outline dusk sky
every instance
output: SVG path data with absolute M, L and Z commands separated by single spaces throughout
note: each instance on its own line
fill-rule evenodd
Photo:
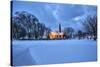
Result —
M 13 9 L 12 7 L 13 11 L 13 16 L 15 12 L 18 11 L 26 11 L 32 14 L 37 17 L 40 22 L 40 23 L 44 23 L 47 27 L 49 27 L 53 30 L 57 30 L 58 28 L 58 23 L 61 23 L 62 27 L 62 28 L 67 27 L 73 27 L 75 29 L 82 29 L 82 26 L 80 21 L 83 19 L 84 19 L 85 16 L 89 15 L 93 15 L 97 13 L 97 7 L 92 5 L 80 5 L 70 4 L 66 4 L 50 3 L 36 2 L 18 1 L 13 1 Z

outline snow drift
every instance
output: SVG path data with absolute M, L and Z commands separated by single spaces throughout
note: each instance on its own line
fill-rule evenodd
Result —
M 12 41 L 12 61 L 14 66 L 25 65 L 31 65 L 50 64 L 65 63 L 79 62 L 90 61 L 96 61 L 97 59 L 97 45 L 96 41 L 91 40 L 87 40 L 83 39 L 85 40 L 30 40 L 20 41 L 16 40 Z

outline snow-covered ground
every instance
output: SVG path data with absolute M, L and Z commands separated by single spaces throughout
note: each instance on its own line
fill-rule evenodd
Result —
M 30 40 L 20 41 L 14 40 L 12 43 L 12 47 L 13 51 L 12 56 L 13 54 L 12 60 L 13 58 L 13 65 L 30 65 L 45 64 L 63 63 L 76 62 L 92 61 L 96 61 L 97 59 L 97 42 L 92 40 Z

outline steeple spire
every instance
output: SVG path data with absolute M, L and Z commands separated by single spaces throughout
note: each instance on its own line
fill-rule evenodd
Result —
M 61 32 L 61 24 L 59 22 L 59 32 Z

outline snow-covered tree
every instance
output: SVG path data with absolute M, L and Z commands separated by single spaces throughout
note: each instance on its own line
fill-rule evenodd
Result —
M 21 11 L 23 12 L 16 12 L 14 16 L 12 18 L 12 23 L 11 21 L 12 27 L 12 38 L 14 38 L 21 39 L 19 38 L 25 39 L 23 38 L 27 37 L 27 39 L 39 39 L 43 37 L 45 30 L 47 30 L 47 26 L 46 28 L 45 24 L 38 22 L 40 21 L 36 18 L 38 17 L 36 17 L 32 14 L 29 13 L 25 11 Z

